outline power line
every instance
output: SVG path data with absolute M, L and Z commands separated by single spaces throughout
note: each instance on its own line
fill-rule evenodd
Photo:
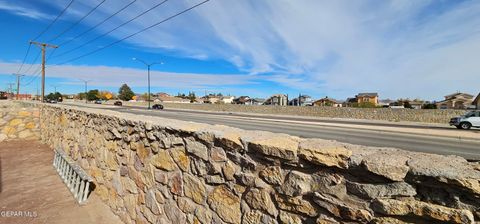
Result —
M 21 84 L 25 87 L 29 85 L 38 78 L 41 72 L 41 66 L 39 70 L 37 70 L 36 74 L 31 74 L 34 75 L 33 78 L 32 78 L 25 84 Z
M 34 41 L 41 37 L 45 32 L 49 30 L 54 23 L 61 17 L 72 4 L 74 1 L 75 0 L 71 0 L 69 3 L 53 21 L 38 35 L 33 39 Z
M 162 5 L 169 0 L 164 0 L 151 8 L 145 11 L 131 19 L 125 22 L 111 30 L 96 37 L 79 46 L 62 53 L 56 56 L 57 57 L 67 54 L 83 47 L 107 35 L 133 21 L 144 15 L 149 12 L 158 7 Z
M 123 38 L 119 40 L 113 42 L 107 45 L 90 52 L 79 56 L 61 63 L 60 63 L 56 65 L 60 65 L 68 63 L 79 59 L 84 57 L 95 53 L 99 51 L 114 45 L 127 39 L 146 31 L 147 30 L 159 25 L 174 18 L 183 14 L 199 6 L 204 4 L 211 0 L 204 0 L 204 1 L 197 4 L 186 9 L 167 18 L 152 25 L 134 33 Z
M 31 84 L 34 81 L 40 76 L 42 67 L 41 64 L 37 67 L 39 68 L 33 73 L 32 74 L 32 78 L 25 84 L 22 86 L 27 86 Z M 54 48 L 49 55 L 46 60 L 46 64 L 47 63 L 58 48 Z
M 41 53 L 41 51 L 39 51 L 32 62 L 31 63 L 27 70 L 26 70 L 22 73 L 28 73 L 31 69 L 38 59 Z
M 20 73 L 21 68 L 22 69 L 27 57 L 29 53 L 31 48 L 31 44 L 30 43 L 27 49 L 26 53 L 23 59 L 22 63 L 17 72 L 18 73 Z
M 93 30 L 118 14 L 130 6 L 138 0 L 133 0 L 133 1 L 126 5 L 122 8 L 102 21 L 94 26 L 81 33 L 74 37 L 59 44 L 58 45 L 58 46 L 62 46 L 80 37 Z
M 86 14 L 80 19 L 73 24 L 71 26 L 64 30 L 60 33 L 50 40 L 47 42 L 51 42 L 55 40 L 64 34 L 69 31 L 74 27 L 84 20 L 86 18 L 92 13 L 106 1 L 107 0 L 103 0 L 93 8 Z
M 74 1 L 75 0 L 71 0 L 70 2 L 52 22 L 41 32 L 32 40 L 35 40 L 42 36 L 45 32 L 49 30 L 52 25 L 60 18 L 71 5 Z M 31 48 L 31 43 L 29 43 L 29 45 L 25 55 L 22 63 L 17 72 L 18 73 L 20 73 L 21 69 L 22 69 Z

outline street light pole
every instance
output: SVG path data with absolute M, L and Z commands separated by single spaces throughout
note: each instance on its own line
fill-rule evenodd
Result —
M 57 91 L 57 87 L 60 87 L 57 85 L 52 85 L 50 86 L 54 87 L 54 95 Z
M 150 98 L 151 95 L 150 90 L 150 70 L 151 64 L 149 64 L 147 65 L 148 71 L 148 98 L 147 96 L 148 102 L 148 109 L 151 109 L 151 105 L 149 104 L 151 103 Z
M 148 63 L 140 59 L 136 58 L 132 58 L 132 60 L 136 61 L 140 61 L 141 62 L 147 66 L 148 74 L 148 95 L 147 99 L 148 103 L 148 109 L 151 109 L 151 101 L 150 96 L 151 98 L 150 87 L 150 69 L 152 65 L 161 64 L 165 64 L 162 62 Z
M 87 104 L 88 103 L 87 90 L 87 83 L 91 81 L 92 80 L 87 80 L 79 79 L 84 82 L 85 86 L 85 103 Z

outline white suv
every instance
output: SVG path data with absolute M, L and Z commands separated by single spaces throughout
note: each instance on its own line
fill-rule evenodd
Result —
M 459 129 L 469 129 L 472 127 L 480 127 L 480 111 L 469 111 L 471 112 L 467 112 L 465 115 L 458 117 L 451 118 L 449 124 L 455 126 Z

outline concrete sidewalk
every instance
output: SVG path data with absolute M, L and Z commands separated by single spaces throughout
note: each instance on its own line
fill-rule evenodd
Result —
M 56 223 L 60 224 L 67 223 L 77 223 L 81 224 L 100 223 L 122 223 L 118 217 L 111 212 L 110 208 L 101 201 L 95 194 L 91 194 L 86 205 L 79 206 L 70 192 L 57 174 L 52 165 L 53 154 L 53 150 L 46 146 L 36 141 L 12 141 L 10 142 L 0 142 L 0 223 Z

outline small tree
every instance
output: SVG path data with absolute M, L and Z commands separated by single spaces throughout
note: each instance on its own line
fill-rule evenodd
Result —
M 111 92 L 107 91 L 99 91 L 98 98 L 102 100 L 109 100 L 113 98 L 113 94 Z
M 52 93 L 50 93 L 46 96 L 44 97 L 48 100 L 53 100 L 54 98 L 54 94 Z
M 412 107 L 410 103 L 408 102 L 410 101 L 404 101 L 403 104 L 404 108 L 412 109 Z
M 437 109 L 437 108 L 436 104 L 430 103 L 424 105 L 423 104 L 422 109 Z
M 86 94 L 82 92 L 83 93 L 78 93 L 77 95 L 78 99 L 83 100 L 85 99 Z
M 54 92 L 56 93 L 49 93 L 46 97 L 46 99 L 51 100 L 55 100 L 59 102 L 62 102 L 63 100 L 62 94 L 58 92 Z
M 134 92 L 133 92 L 127 84 L 123 84 L 120 88 L 118 98 L 125 101 L 131 100 L 133 96 L 135 96 Z
M 98 100 L 99 98 L 99 93 L 98 89 L 96 89 L 88 91 L 87 96 L 87 100 L 90 101 Z
M 190 92 L 188 96 L 188 98 L 190 101 L 190 103 L 194 103 L 196 100 L 196 96 L 194 92 Z

